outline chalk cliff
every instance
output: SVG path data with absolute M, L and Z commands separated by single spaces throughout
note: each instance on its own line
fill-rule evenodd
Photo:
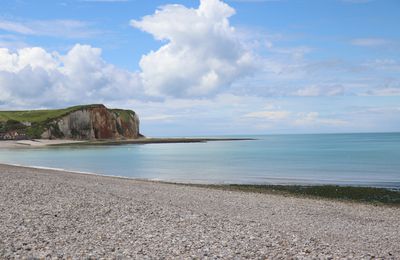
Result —
M 47 118 L 41 122 L 32 118 L 34 122 L 29 122 L 29 114 L 33 111 L 27 111 L 24 115 L 28 122 L 17 124 L 14 118 L 12 121 L 14 125 L 18 125 L 18 128 L 10 129 L 9 134 L 12 130 L 13 135 L 8 134 L 6 139 L 25 139 L 32 138 L 55 139 L 74 139 L 81 140 L 104 139 L 134 139 L 142 136 L 139 131 L 139 119 L 136 113 L 131 110 L 113 109 L 109 109 L 102 105 L 88 105 L 69 108 L 62 110 L 47 110 L 46 113 L 57 116 L 50 117 L 42 116 Z M 37 110 L 35 115 L 38 113 L 44 113 L 44 111 Z M 10 120 L 3 124 L 9 124 Z M 6 132 L 2 134 L 6 137 Z

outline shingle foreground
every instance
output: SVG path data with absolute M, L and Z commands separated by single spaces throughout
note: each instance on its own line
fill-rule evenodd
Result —
M 49 258 L 133 258 L 140 259 L 179 258 L 266 259 L 355 258 L 371 258 L 400 259 L 400 208 L 263 194 L 236 192 L 97 176 L 28 168 L 0 165 L 0 258 Z

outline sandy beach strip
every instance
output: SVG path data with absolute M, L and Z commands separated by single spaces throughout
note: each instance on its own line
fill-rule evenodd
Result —
M 60 139 L 56 140 L 40 139 L 36 139 L 34 140 L 18 140 L 0 141 L 0 149 L 21 148 L 32 148 L 43 147 L 51 145 L 61 145 L 74 144 L 83 143 L 83 141 L 71 140 L 62 140 Z
M 168 259 L 205 258 L 240 259 L 244 258 L 259 259 L 286 259 L 290 258 L 309 259 L 314 257 L 324 259 L 361 258 L 370 259 L 375 258 L 400 259 L 400 208 L 286 196 L 228 191 L 144 181 L 12 166 L 0 164 L 0 259 L 37 257 L 42 258 L 105 258 Z
M 0 140 L 0 149 L 21 148 L 35 148 L 49 146 L 60 146 L 83 145 L 115 145 L 138 144 L 153 144 L 176 143 L 195 143 L 215 141 L 250 141 L 256 139 L 250 138 L 205 138 L 199 137 L 191 138 L 187 137 L 173 138 L 149 138 L 144 138 L 132 139 L 110 140 L 80 140 L 58 139 L 51 140 L 47 139 L 20 140 Z

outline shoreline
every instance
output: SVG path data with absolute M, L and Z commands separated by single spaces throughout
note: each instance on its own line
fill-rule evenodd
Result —
M 399 255 L 400 229 L 397 216 L 400 212 L 398 207 L 378 207 L 371 204 L 356 203 L 264 193 L 234 191 L 165 183 L 69 172 L 11 166 L 0 164 L 0 218 L 2 225 L 0 232 L 0 258 L 129 258 L 236 258 L 266 258 L 271 259 L 290 258 L 321 259 L 363 258 L 392 258 Z
M 201 143 L 217 141 L 246 141 L 257 140 L 253 138 L 188 138 L 184 137 L 178 138 L 148 138 L 129 139 L 121 140 L 78 140 L 56 139 L 51 140 L 49 139 L 16 140 L 0 140 L 0 149 L 4 148 L 8 149 L 15 148 L 34 148 L 54 146 L 63 146 L 86 145 L 113 145 L 136 144 L 148 144 L 189 143 Z
M 17 164 L 4 163 L 0 163 L 0 166 L 11 166 L 24 168 L 28 169 L 45 170 L 68 173 L 120 179 L 125 180 L 142 181 L 146 182 L 202 188 L 228 191 L 232 191 L 252 193 L 268 194 L 297 197 L 301 198 L 320 199 L 335 201 L 359 203 L 376 205 L 400 207 L 400 190 L 395 190 L 386 188 L 344 185 L 336 185 L 328 184 L 324 185 L 312 184 L 307 185 L 303 184 L 291 184 L 287 185 L 283 184 L 212 184 L 199 183 L 181 182 L 129 177 L 116 175 L 110 175 L 93 172 L 77 171 L 59 168 L 35 166 L 29 166 Z
M 135 144 L 154 144 L 185 143 L 202 143 L 220 141 L 251 141 L 257 139 L 251 138 L 188 138 L 184 137 L 176 138 L 152 138 L 150 137 L 148 138 L 129 139 L 123 140 L 95 140 L 85 141 L 74 143 L 67 143 L 53 144 L 52 146 L 75 145 L 114 145 Z

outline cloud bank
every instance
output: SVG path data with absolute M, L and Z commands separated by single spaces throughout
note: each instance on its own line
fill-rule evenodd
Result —
M 27 106 L 49 106 L 71 104 L 78 102 L 99 102 L 103 100 L 109 100 L 122 99 L 128 95 L 134 95 L 139 92 L 140 85 L 140 81 L 137 74 L 122 70 L 110 64 L 107 64 L 101 57 L 101 50 L 90 46 L 77 44 L 67 53 L 64 56 L 56 52 L 50 53 L 39 47 L 27 48 L 20 49 L 16 52 L 12 52 L 4 48 L 0 49 L 0 103 L 6 103 L 10 106 L 18 107 Z
M 152 15 L 146 16 L 138 21 L 130 21 L 133 26 L 151 34 L 158 40 L 167 42 L 162 47 L 143 56 L 140 61 L 141 72 L 130 72 L 106 63 L 101 56 L 101 49 L 85 45 L 77 44 L 65 54 L 54 52 L 50 53 L 39 47 L 26 47 L 13 51 L 7 48 L 0 49 L 0 102 L 15 107 L 26 106 L 49 106 L 69 104 L 76 102 L 103 102 L 103 100 L 111 100 L 143 97 L 147 99 L 172 97 L 185 98 L 212 96 L 229 87 L 232 82 L 251 73 L 254 68 L 254 59 L 252 53 L 245 48 L 228 20 L 236 11 L 220 0 L 201 0 L 198 8 L 188 8 L 181 5 L 167 5 L 158 10 Z M 38 30 L 42 23 L 26 24 L 4 21 L 0 22 L 0 28 L 23 34 L 52 34 L 55 29 Z M 82 25 L 71 22 L 60 21 L 58 33 L 63 30 L 65 24 L 72 25 Z

